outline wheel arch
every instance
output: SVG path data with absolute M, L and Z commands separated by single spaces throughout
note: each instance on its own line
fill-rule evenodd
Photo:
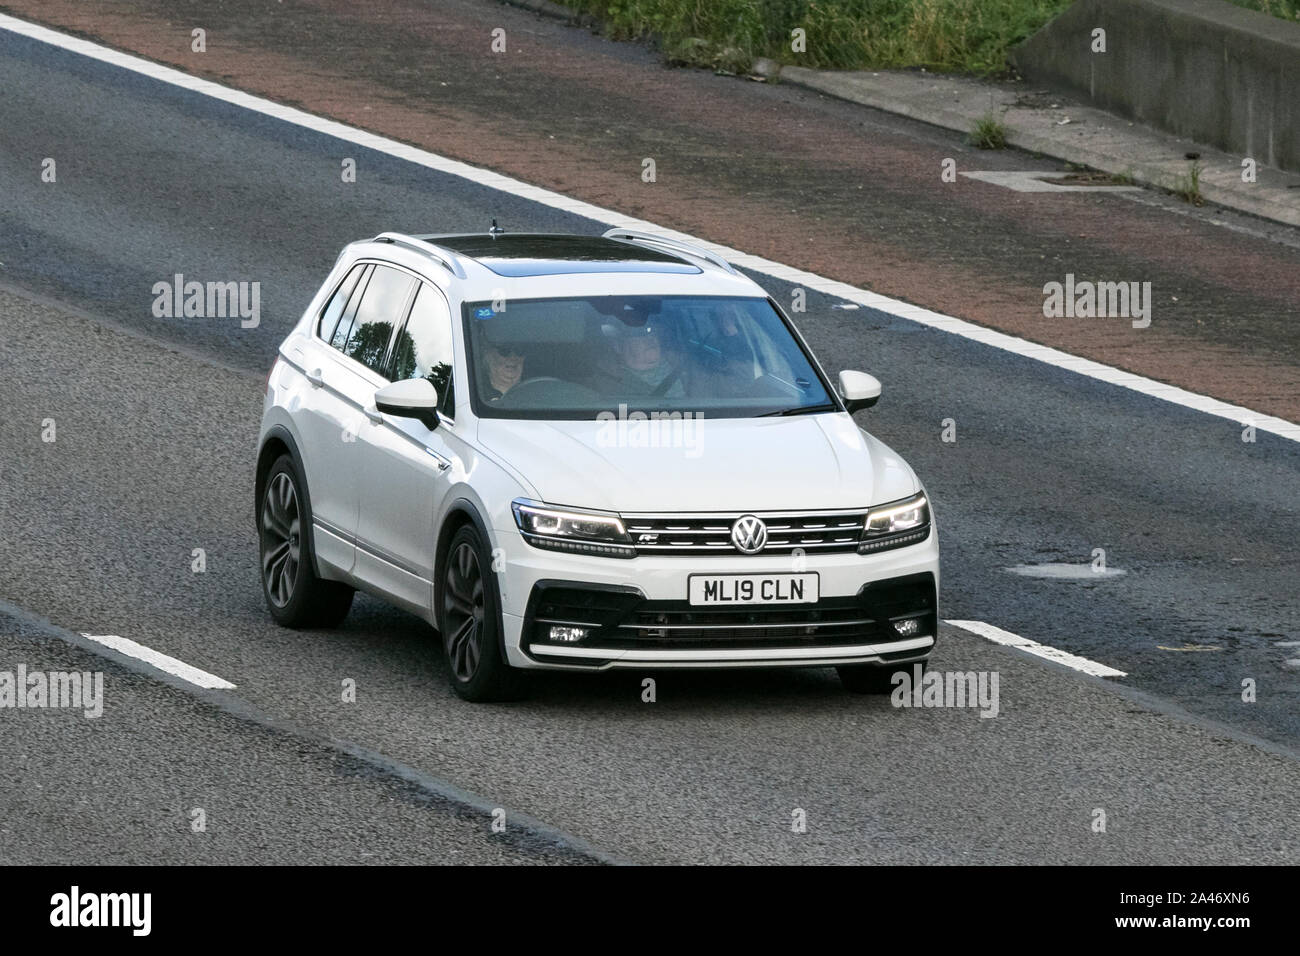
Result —
M 310 489 L 305 466 L 295 438 L 285 426 L 276 423 L 265 432 L 258 452 L 255 475 L 254 515 L 259 518 L 262 500 L 268 475 L 276 460 L 286 454 L 290 457 L 303 485 L 300 490 L 308 515 L 314 515 L 311 504 Z M 314 538 L 314 521 L 304 522 L 304 531 L 312 561 L 313 570 L 319 577 L 320 569 L 317 559 Z
M 464 497 L 458 497 L 447 509 L 439 529 L 434 564 L 433 599 L 433 617 L 441 635 L 441 596 L 444 574 L 451 543 L 457 532 L 466 525 L 473 526 L 489 550 L 489 565 L 488 570 L 496 598 L 498 623 L 498 640 L 503 659 L 507 661 L 505 643 L 504 607 L 496 571 L 490 566 L 494 540 L 489 531 L 488 526 L 474 502 Z

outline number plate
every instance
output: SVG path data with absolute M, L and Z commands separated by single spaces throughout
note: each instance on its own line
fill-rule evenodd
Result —
M 785 604 L 813 603 L 819 600 L 819 577 L 817 573 L 799 574 L 758 574 L 692 575 L 688 581 L 689 601 L 691 605 Z

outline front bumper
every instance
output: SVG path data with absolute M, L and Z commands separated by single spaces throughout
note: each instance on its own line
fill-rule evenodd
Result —
M 622 668 L 716 668 L 908 663 L 928 657 L 937 633 L 938 547 L 936 530 L 921 543 L 873 555 L 843 554 L 817 556 L 796 569 L 788 556 L 643 557 L 621 560 L 545 552 L 529 547 L 512 528 L 497 533 L 505 558 L 498 580 L 502 593 L 505 647 L 509 663 L 515 667 L 579 670 Z M 741 605 L 725 608 L 691 606 L 686 599 L 691 574 L 817 572 L 820 583 L 819 601 L 810 604 Z M 587 627 L 587 636 L 573 644 L 548 640 L 551 625 Z M 900 634 L 893 622 L 908 619 L 917 621 Z

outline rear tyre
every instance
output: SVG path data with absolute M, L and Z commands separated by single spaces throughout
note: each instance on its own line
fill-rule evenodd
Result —
M 919 663 L 923 676 L 928 666 L 928 659 L 924 661 L 879 665 L 843 665 L 836 668 L 844 689 L 852 693 L 863 694 L 891 694 L 895 686 L 892 680 L 893 673 L 904 671 L 911 677 L 915 666 Z
M 339 582 L 323 580 L 317 576 L 310 541 L 311 517 L 304 492 L 305 485 L 290 456 L 282 455 L 272 466 L 267 476 L 257 515 L 261 577 L 264 596 L 271 615 L 277 623 L 288 628 L 336 627 L 348 613 L 355 593 L 352 588 Z
M 523 675 L 504 660 L 502 648 L 500 603 L 486 543 L 471 524 L 458 529 L 452 538 L 443 569 L 438 608 L 438 625 L 446 655 L 449 681 L 456 694 L 467 701 L 476 702 L 504 701 L 521 697 L 526 688 Z

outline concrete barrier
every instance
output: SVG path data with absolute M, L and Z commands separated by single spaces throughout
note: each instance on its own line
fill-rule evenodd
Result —
M 1032 82 L 1060 87 L 1088 98 L 1093 105 L 1126 115 L 1143 123 L 1284 169 L 1300 172 L 1300 24 L 1230 5 L 1222 0 L 1080 0 L 1012 51 L 1011 60 Z M 1098 29 L 1104 30 L 1105 52 L 1094 52 Z

